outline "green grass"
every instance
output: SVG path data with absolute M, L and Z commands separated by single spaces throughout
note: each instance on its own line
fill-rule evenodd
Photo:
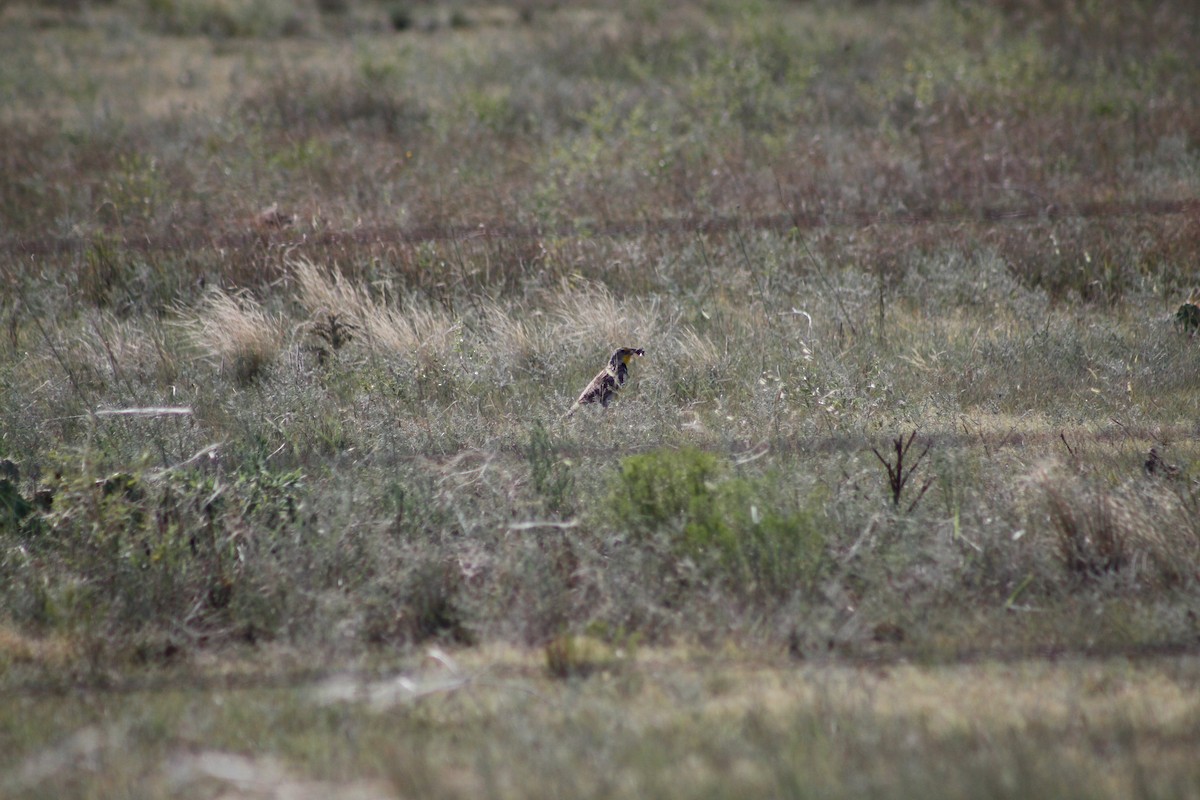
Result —
M 1189 795 L 1197 776 L 1163 719 L 1108 707 L 1093 725 L 1040 714 L 1037 697 L 1075 690 L 1051 659 L 1087 658 L 1108 687 L 1122 670 L 1146 704 L 1160 670 L 1188 688 L 1200 613 L 1199 350 L 1180 305 L 1196 290 L 1199 32 L 1188 4 L 983 4 L 679 3 L 468 5 L 116 0 L 106 3 L 3 4 L 0 17 L 0 459 L 0 696 L 0 725 L 14 733 L 4 794 L 83 794 L 94 763 L 105 794 L 172 794 L 211 762 L 182 753 L 237 753 L 280 780 L 380 781 L 387 794 L 872 794 L 894 785 L 906 794 Z M 742 683 L 761 661 L 770 681 L 832 681 L 876 663 L 885 675 L 858 678 L 886 693 L 960 674 L 1001 696 L 1015 688 L 1000 663 L 1037 678 L 1017 719 L 992 698 L 978 726 L 937 727 L 937 703 L 891 711 L 869 696 L 823 706 L 802 687 L 765 701 Z M 432 646 L 489 673 L 516 659 L 518 680 L 474 680 L 395 723 L 357 708 L 314 705 L 311 680 L 346 671 L 363 681 L 407 671 Z M 616 346 L 646 348 L 612 407 L 562 415 Z M 895 492 L 879 458 L 915 432 L 908 484 Z M 272 686 L 223 711 L 218 686 L 229 673 Z M 164 676 L 194 690 L 110 693 Z M 505 708 L 529 695 L 552 699 L 514 717 Z M 66 772 L 28 766 L 70 750 Z M 269 719 L 313 731 L 263 733 Z M 77 710 L 59 696 L 69 686 L 87 700 Z M 1171 468 L 1144 469 L 1151 446 Z M 741 710 L 710 726 L 723 703 Z

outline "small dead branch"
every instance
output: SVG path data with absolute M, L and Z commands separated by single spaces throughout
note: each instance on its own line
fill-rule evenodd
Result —
M 906 466 L 905 461 L 917 434 L 915 429 L 906 440 L 902 435 L 893 439 L 893 446 L 896 454 L 894 463 L 888 462 L 874 446 L 872 451 L 887 470 L 889 487 L 892 493 L 893 505 L 898 507 L 904 488 L 929 450 L 931 444 L 927 443 L 919 455 Z M 929 477 L 924 483 L 907 511 L 912 512 L 933 482 L 933 478 Z
M 357 325 L 345 321 L 342 315 L 329 311 L 324 311 L 322 318 L 310 324 L 309 331 L 325 344 L 312 347 L 320 365 L 325 365 L 331 354 L 338 351 L 352 340 L 359 329 Z
M 747 451 L 735 455 L 734 460 L 736 465 L 741 466 L 757 460 L 767 455 L 770 450 L 770 446 L 768 442 L 764 441 Z
M 1073 448 L 1070 445 L 1066 438 L 1064 433 L 1060 431 L 1060 439 L 1064 445 L 1072 459 L 1077 461 L 1077 455 Z
M 1081 459 L 1077 450 L 1070 445 L 1064 433 L 1060 431 L 1060 439 L 1068 453 L 1071 466 L 1078 472 L 1082 472 L 1083 468 Z
M 219 449 L 224 443 L 214 443 L 202 449 L 184 461 L 179 463 L 165 468 L 151 474 L 151 479 L 158 479 L 163 477 L 174 471 L 178 470 L 201 461 L 206 458 L 216 461 Z
M 194 412 L 188 407 L 144 407 L 142 408 L 107 409 L 98 409 L 93 412 L 96 416 L 157 416 L 190 415 Z
M 968 437 L 973 435 L 978 438 L 983 447 L 986 458 L 991 459 L 992 453 L 982 431 L 977 425 L 976 430 L 973 434 L 965 418 L 960 420 L 965 433 Z
M 507 530 L 515 532 L 545 528 L 566 530 L 577 527 L 579 523 L 578 519 L 573 518 L 564 522 L 556 521 L 529 521 L 512 523 L 507 526 Z

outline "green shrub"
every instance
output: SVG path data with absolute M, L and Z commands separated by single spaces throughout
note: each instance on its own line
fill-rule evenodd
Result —
M 790 510 L 774 494 L 785 482 L 779 474 L 756 480 L 724 476 L 724 465 L 715 455 L 688 448 L 633 455 L 623 460 L 612 502 L 616 521 L 638 536 L 666 530 L 676 556 L 690 558 L 739 585 L 747 595 L 777 595 L 811 587 L 826 562 L 823 533 L 811 503 Z
M 46 627 L 88 631 L 100 638 L 112 631 L 189 629 L 221 632 L 222 636 L 250 638 L 274 635 L 285 621 L 295 583 L 277 580 L 281 570 L 303 567 L 303 557 L 283 545 L 283 529 L 296 530 L 296 508 L 304 491 L 299 473 L 270 471 L 264 464 L 251 462 L 226 477 L 201 469 L 151 473 L 139 468 L 102 475 L 60 464 L 55 472 L 65 472 L 35 494 L 33 503 L 10 491 L 15 511 L 12 525 L 0 525 L 0 541 L 9 541 L 11 531 L 23 536 L 26 558 L 0 565 L 0 606 L 7 606 L 16 620 Z
M 1174 323 L 1177 328 L 1189 334 L 1193 334 L 1200 329 L 1200 306 L 1190 297 L 1188 301 L 1180 305 L 1173 318 Z
M 23 521 L 33 510 L 33 504 L 23 496 L 15 484 L 8 479 L 0 479 L 0 531 L 13 530 L 19 529 Z
M 678 450 L 664 450 L 630 456 L 622 460 L 613 506 L 617 518 L 635 529 L 652 529 L 683 517 L 690 526 L 705 526 L 713 521 L 713 495 L 711 488 L 721 475 L 721 464 L 714 455 L 690 448 Z
M 615 647 L 593 636 L 563 634 L 553 638 L 544 647 L 547 671 L 552 677 L 562 679 L 587 676 L 597 672 L 615 671 L 633 662 L 635 650 Z
M 722 537 L 714 543 L 722 563 L 748 590 L 774 596 L 811 588 L 826 564 L 824 537 L 818 513 L 807 505 L 786 511 L 773 508 L 765 485 L 778 486 L 781 476 L 774 476 L 761 484 L 742 479 L 729 480 L 719 487 L 717 504 L 722 516 Z

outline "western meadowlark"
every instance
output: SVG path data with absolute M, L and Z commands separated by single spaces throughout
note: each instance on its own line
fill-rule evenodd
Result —
M 598 402 L 606 409 L 614 394 L 627 382 L 629 371 L 629 362 L 635 356 L 644 356 L 643 348 L 619 348 L 612 355 L 606 367 L 600 371 L 582 392 L 563 418 L 569 417 L 583 405 Z

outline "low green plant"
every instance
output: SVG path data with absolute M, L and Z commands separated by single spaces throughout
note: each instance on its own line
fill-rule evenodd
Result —
M 65 461 L 54 465 L 54 475 L 27 501 L 8 480 L 0 481 L 0 498 L 13 500 L 12 526 L 0 523 L 0 536 L 8 537 L 11 527 L 22 537 L 25 558 L 3 563 L 0 598 L 15 621 L 49 630 L 78 631 L 97 641 L 123 642 L 122 633 L 198 630 L 217 638 L 270 636 L 286 621 L 285 608 L 295 585 L 276 579 L 283 568 L 295 574 L 321 555 L 281 548 L 281 529 L 298 532 L 296 509 L 303 500 L 300 473 L 270 469 L 262 462 L 250 461 L 229 475 L 207 465 L 166 471 L 150 471 L 144 463 L 107 473 Z
M 119 227 L 152 221 L 159 212 L 169 189 L 169 185 L 156 159 L 139 153 L 118 155 L 111 174 L 101 187 L 102 193 L 101 215 L 104 220 Z
M 748 595 L 769 596 L 809 587 L 825 566 L 824 538 L 815 502 L 788 509 L 774 497 L 782 476 L 773 475 L 759 480 L 726 476 L 726 467 L 715 455 L 690 448 L 663 450 L 623 458 L 612 501 L 616 522 L 641 535 L 666 530 L 677 556 L 692 558 L 735 582 Z
M 34 509 L 32 502 L 23 496 L 16 484 L 10 480 L 6 478 L 0 480 L 0 531 L 15 530 L 22 529 L 24 521 Z
M 1194 335 L 1200 328 L 1200 307 L 1195 299 L 1189 297 L 1189 300 L 1179 306 L 1173 318 L 1173 322 L 1176 328 L 1190 335 Z
M 714 515 L 714 496 L 712 490 L 723 471 L 721 463 L 715 455 L 692 448 L 683 448 L 678 450 L 660 450 L 649 453 L 629 456 L 622 460 L 613 501 L 615 516 L 636 529 L 652 529 L 681 518 L 700 528 L 710 525 Z

